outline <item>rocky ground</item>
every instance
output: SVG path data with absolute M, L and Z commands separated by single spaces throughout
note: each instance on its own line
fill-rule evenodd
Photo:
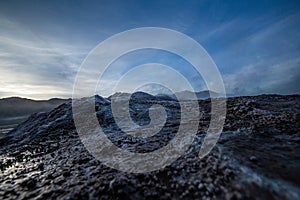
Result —
M 199 150 L 210 120 L 210 100 L 198 101 L 203 115 L 200 122 L 197 137 L 187 152 L 175 162 L 164 169 L 145 174 L 133 174 L 117 171 L 102 164 L 98 161 L 85 149 L 76 132 L 72 118 L 71 102 L 65 103 L 49 112 L 34 114 L 26 121 L 0 139 L 0 199 L 159 199 L 300 199 L 300 96 L 261 95 L 252 97 L 237 97 L 228 99 L 226 123 L 220 139 L 209 155 L 202 159 L 198 157 Z M 132 102 L 132 118 L 140 125 L 146 124 L 149 119 L 147 109 L 152 102 L 159 102 L 165 106 L 169 115 L 168 125 L 157 138 L 153 138 L 157 143 L 142 144 L 146 151 L 154 150 L 166 144 L 176 133 L 180 121 L 177 117 L 180 108 L 177 102 L 169 99 L 151 97 L 151 101 L 146 101 L 138 98 Z M 100 125 L 105 128 L 110 139 L 121 148 L 125 142 L 136 148 L 135 141 L 129 139 L 119 141 L 118 130 L 111 115 L 109 99 L 105 99 L 98 97 L 96 105 Z

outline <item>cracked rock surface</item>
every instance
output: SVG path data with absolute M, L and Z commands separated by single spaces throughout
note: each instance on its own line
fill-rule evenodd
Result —
M 173 163 L 165 168 L 154 172 L 142 174 L 136 174 L 121 172 L 106 166 L 92 156 L 84 147 L 76 131 L 72 116 L 72 103 L 68 102 L 59 106 L 50 112 L 33 114 L 23 123 L 0 139 L 0 199 L 300 199 L 300 95 L 285 96 L 273 95 L 262 95 L 258 96 L 229 98 L 227 102 L 227 115 L 222 134 L 217 144 L 207 157 L 201 159 L 197 157 L 210 120 L 210 99 L 199 101 L 201 116 L 197 136 L 187 152 Z M 110 98 L 105 99 L 97 96 L 95 106 L 99 123 L 106 132 L 109 139 L 117 146 L 131 151 L 148 152 L 162 147 L 174 137 L 180 123 L 180 106 L 174 99 L 142 95 L 134 95 L 130 104 L 130 113 L 132 118 L 137 124 L 142 125 L 149 123 L 149 107 L 154 103 L 159 103 L 165 107 L 168 118 L 166 126 L 161 132 L 144 143 L 122 134 L 114 122 L 110 107 Z

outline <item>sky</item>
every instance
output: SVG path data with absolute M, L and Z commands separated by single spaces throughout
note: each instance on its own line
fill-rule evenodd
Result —
M 76 75 L 82 63 L 92 49 L 101 42 L 115 34 L 131 29 L 143 27 L 163 27 L 181 32 L 194 39 L 204 48 L 214 61 L 222 76 L 227 94 L 233 95 L 254 95 L 266 93 L 291 94 L 300 93 L 300 1 L 236 1 L 194 1 L 178 0 L 152 1 L 143 0 L 135 1 L 131 0 L 69 1 L 20 1 L 0 1 L 0 98 L 15 96 L 37 99 L 47 99 L 55 97 L 67 98 L 72 97 L 73 86 Z M 112 64 L 111 68 L 104 74 L 103 84 L 98 86 L 100 95 L 108 96 L 110 90 L 106 90 L 124 74 L 135 66 L 149 62 L 156 62 L 171 66 L 186 76 L 188 80 L 196 90 L 202 90 L 206 88 L 201 76 L 196 76 L 191 65 L 172 53 L 156 50 L 146 49 L 125 55 Z M 168 77 L 168 73 L 156 72 L 157 77 L 174 82 L 174 77 Z M 143 77 L 152 77 L 154 72 L 147 70 L 143 72 Z M 154 90 L 159 93 L 157 87 L 143 86 L 147 92 Z M 124 92 L 131 89 L 130 85 L 123 84 L 121 88 Z

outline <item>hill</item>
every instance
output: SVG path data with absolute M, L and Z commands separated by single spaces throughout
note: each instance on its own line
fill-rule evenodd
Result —
M 49 111 L 53 109 L 59 105 L 67 101 L 66 99 L 53 98 L 48 100 L 35 100 L 17 97 L 9 97 L 11 98 L 6 98 L 0 99 L 0 127 L 6 126 L 4 127 L 14 126 L 19 123 L 23 121 L 30 115 L 37 112 L 44 112 Z

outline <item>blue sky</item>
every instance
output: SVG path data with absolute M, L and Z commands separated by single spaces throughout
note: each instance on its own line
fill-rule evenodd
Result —
M 300 93 L 300 1 L 179 1 L 173 0 L 167 1 L 129 1 L 125 0 L 113 1 L 13 1 L 0 1 L 0 97 L 17 96 L 38 99 L 45 99 L 53 97 L 71 97 L 73 84 L 78 68 L 86 56 L 98 43 L 115 34 L 133 28 L 153 26 L 177 30 L 193 38 L 203 46 L 213 59 L 221 72 L 225 85 L 227 93 L 239 95 L 254 95 L 264 93 L 274 93 L 285 94 Z M 167 60 L 177 68 L 182 68 L 182 72 L 189 76 L 184 63 L 173 56 L 161 52 L 146 51 L 138 53 L 138 52 L 119 61 L 130 68 L 135 63 L 150 60 L 154 58 L 159 61 Z M 195 83 L 197 90 L 206 89 L 201 80 L 190 76 L 189 80 Z M 107 80 L 111 77 L 112 81 L 114 77 L 108 75 Z

